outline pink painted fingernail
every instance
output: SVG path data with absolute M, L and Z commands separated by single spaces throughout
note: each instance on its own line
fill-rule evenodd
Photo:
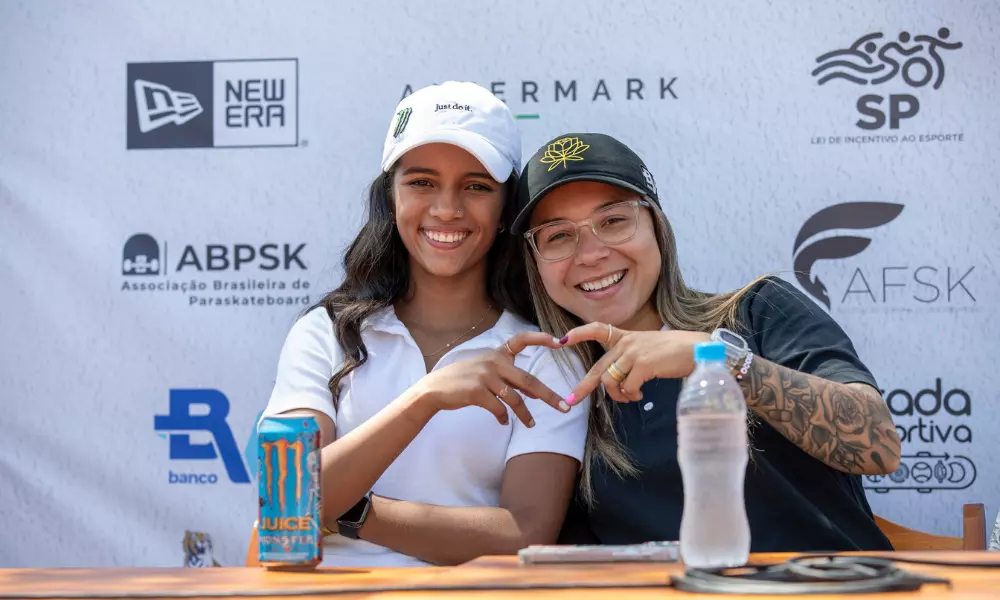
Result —
M 571 406 L 576 404 L 575 403 L 577 402 L 576 398 L 575 393 L 571 393 L 566 399 L 566 403 Z
M 559 340 L 559 344 L 562 345 L 566 344 L 568 341 L 568 335 L 565 336 L 564 336 Z

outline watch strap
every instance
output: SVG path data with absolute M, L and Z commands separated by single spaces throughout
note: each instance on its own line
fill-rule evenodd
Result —
M 719 328 L 713 331 L 711 335 L 712 340 L 722 343 L 726 350 L 726 355 L 725 366 L 735 377 L 743 367 L 749 353 L 749 345 L 743 337 L 728 329 Z M 723 334 L 727 334 L 738 339 L 742 344 L 744 348 L 738 348 L 726 340 Z
M 372 492 L 368 492 L 350 509 L 337 521 L 339 534 L 350 539 L 359 539 L 359 532 L 367 517 L 370 509 Z

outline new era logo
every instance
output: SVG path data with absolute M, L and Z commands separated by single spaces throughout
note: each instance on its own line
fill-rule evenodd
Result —
M 128 87 L 127 112 L 127 149 L 298 146 L 298 59 L 267 59 L 148 63 L 129 63 L 127 70 Z
M 192 94 L 173 90 L 167 86 L 136 78 L 134 85 L 139 132 L 145 133 L 171 123 L 177 125 L 182 125 L 202 114 L 204 110 L 197 97 Z

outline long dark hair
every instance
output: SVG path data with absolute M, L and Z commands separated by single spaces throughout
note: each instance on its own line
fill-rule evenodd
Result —
M 328 384 L 336 408 L 338 404 L 340 381 L 368 360 L 368 352 L 361 336 L 361 327 L 364 320 L 407 295 L 410 280 L 409 255 L 395 226 L 393 210 L 394 205 L 392 192 L 395 169 L 378 175 L 369 186 L 368 195 L 367 220 L 345 253 L 343 261 L 344 278 L 340 286 L 331 291 L 309 310 L 323 306 L 333 322 L 336 337 L 346 359 L 334 373 Z M 513 173 L 504 184 L 504 202 L 501 218 L 503 226 L 487 255 L 487 292 L 495 308 L 509 311 L 532 323 L 536 322 L 526 283 L 527 279 L 522 244 L 509 232 L 516 213 L 517 174 Z

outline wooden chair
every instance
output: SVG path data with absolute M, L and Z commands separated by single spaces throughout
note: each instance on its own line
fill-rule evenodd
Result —
M 959 537 L 940 536 L 922 532 L 905 527 L 876 515 L 875 520 L 880 529 L 889 540 L 896 551 L 958 550 L 974 551 L 986 549 L 986 521 L 984 504 L 964 504 L 963 509 L 963 535 Z
M 249 543 L 246 561 L 246 567 L 260 567 L 259 559 L 258 526 L 257 528 L 258 523 L 256 520 L 253 525 Z

